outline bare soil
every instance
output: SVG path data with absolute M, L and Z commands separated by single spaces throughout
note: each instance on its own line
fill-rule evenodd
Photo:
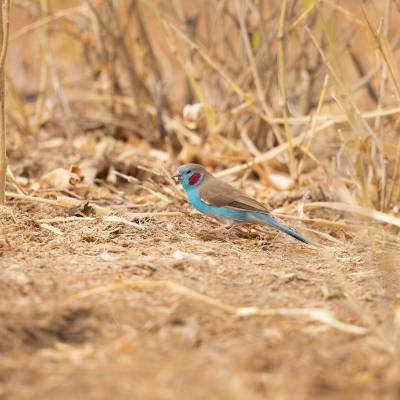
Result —
M 3 238 L 0 277 L 0 399 L 311 399 L 397 399 L 400 395 L 396 350 L 390 346 L 396 333 L 393 320 L 396 287 L 393 279 L 383 278 L 378 253 L 350 238 L 346 247 L 332 247 L 336 265 L 319 250 L 310 248 L 284 235 L 275 233 L 215 232 L 216 224 L 205 217 L 193 215 L 138 220 L 143 229 L 98 221 L 77 221 L 54 224 L 63 235 L 42 228 L 35 220 L 68 214 L 51 206 L 14 201 L 2 213 Z M 271 308 L 279 307 L 322 308 L 331 311 L 339 321 L 369 328 L 366 335 L 352 335 L 306 317 L 237 317 L 209 304 L 166 288 L 123 288 L 108 290 L 103 286 L 132 281 L 171 281 L 232 306 Z M 171 210 L 187 210 L 185 205 L 171 204 Z M 98 293 L 84 292 L 99 287 Z

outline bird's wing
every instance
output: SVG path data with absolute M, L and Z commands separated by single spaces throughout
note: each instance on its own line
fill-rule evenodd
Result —
M 267 213 L 268 211 L 266 206 L 236 189 L 227 183 L 220 180 L 209 174 L 207 174 L 199 186 L 199 193 L 202 200 L 211 205 L 238 210 L 253 211 L 257 211 Z

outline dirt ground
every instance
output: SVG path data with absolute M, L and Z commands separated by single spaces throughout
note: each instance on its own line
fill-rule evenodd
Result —
M 400 381 L 397 374 L 398 357 L 396 343 L 398 332 L 393 321 L 396 287 L 394 279 L 381 277 L 379 253 L 349 237 L 346 246 L 326 242 L 331 248 L 332 260 L 319 250 L 310 248 L 284 235 L 275 233 L 215 232 L 216 224 L 205 217 L 194 215 L 169 216 L 137 220 L 141 228 L 102 221 L 73 221 L 52 225 L 61 231 L 56 233 L 40 226 L 38 219 L 67 215 L 66 211 L 48 205 L 27 203 L 15 200 L 2 213 L 3 236 L 0 281 L 0 399 L 341 399 L 395 399 L 400 397 Z M 215 305 L 166 287 L 122 288 L 117 283 L 169 281 L 234 307 L 287 308 L 319 308 L 331 311 L 339 321 L 367 328 L 367 334 L 348 333 L 307 317 L 269 316 L 238 317 Z M 171 203 L 170 211 L 188 211 L 186 205 Z M 87 290 L 98 288 L 96 294 Z

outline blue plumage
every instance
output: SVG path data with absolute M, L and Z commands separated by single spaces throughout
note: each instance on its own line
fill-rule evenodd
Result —
M 200 212 L 228 223 L 234 222 L 246 224 L 248 223 L 264 225 L 269 225 L 307 244 L 312 243 L 295 231 L 290 228 L 279 223 L 269 215 L 265 206 L 253 199 L 237 190 L 228 184 L 217 179 L 207 172 L 201 165 L 193 164 L 188 164 L 178 168 L 174 178 L 176 181 L 181 183 L 192 206 Z

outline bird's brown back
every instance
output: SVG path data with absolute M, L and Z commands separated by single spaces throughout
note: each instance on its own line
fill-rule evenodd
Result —
M 267 213 L 268 211 L 265 205 L 259 202 L 238 190 L 229 184 L 214 177 L 214 176 L 208 173 L 207 172 L 199 187 L 199 193 L 202 200 L 211 205 L 246 211 L 257 211 Z

